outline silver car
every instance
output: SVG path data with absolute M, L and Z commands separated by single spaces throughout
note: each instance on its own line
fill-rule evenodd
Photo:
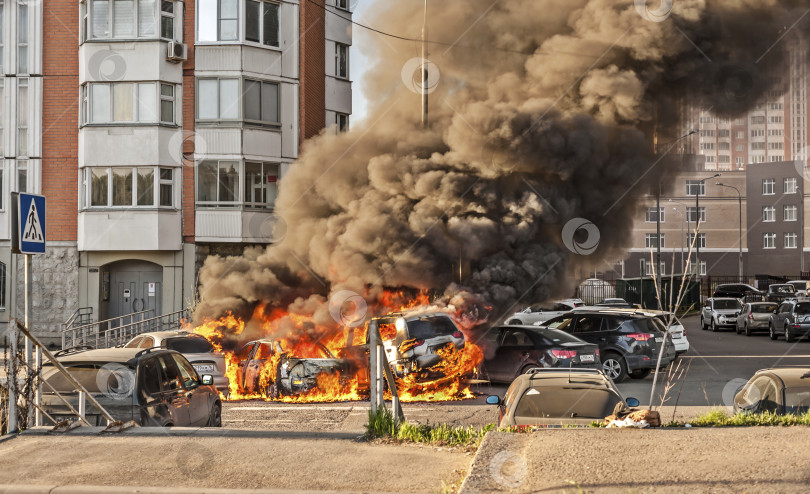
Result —
M 742 308 L 742 304 L 739 299 L 722 297 L 708 298 L 705 301 L 701 311 L 701 330 L 711 329 L 713 331 L 724 328 L 732 329 L 736 328 L 737 322 L 737 318 Z
M 215 351 L 214 347 L 207 339 L 200 335 L 180 330 L 182 331 L 167 331 L 144 333 L 137 336 L 125 344 L 123 348 L 139 348 L 143 349 L 157 347 L 178 351 L 190 362 L 198 373 L 213 376 L 216 389 L 227 396 L 229 392 L 229 379 L 226 375 L 226 361 L 224 355 Z
M 737 334 L 743 333 L 747 336 L 751 336 L 753 332 L 760 331 L 767 331 L 769 328 L 769 320 L 771 315 L 778 307 L 778 303 L 768 302 L 752 302 L 744 305 L 737 318 L 736 329 Z

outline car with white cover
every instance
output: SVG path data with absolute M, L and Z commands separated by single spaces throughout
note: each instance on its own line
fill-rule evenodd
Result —
M 517 312 L 507 319 L 507 324 L 512 325 L 534 325 L 566 313 L 577 307 L 583 306 L 584 302 L 580 299 L 567 299 L 545 304 L 535 304 Z

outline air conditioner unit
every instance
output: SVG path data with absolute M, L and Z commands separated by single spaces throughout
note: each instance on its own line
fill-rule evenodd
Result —
M 182 62 L 187 60 L 187 50 L 188 48 L 186 44 L 170 41 L 167 47 L 167 60 L 174 62 Z

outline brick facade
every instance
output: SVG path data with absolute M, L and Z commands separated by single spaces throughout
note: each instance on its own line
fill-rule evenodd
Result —
M 300 129 L 299 138 L 301 143 L 321 132 L 326 125 L 325 82 L 325 42 L 325 0 L 301 1 L 300 30 L 300 90 L 299 107 Z
M 188 59 L 183 65 L 183 104 L 182 121 L 184 132 L 184 136 L 182 152 L 182 196 L 181 200 L 183 215 L 183 241 L 192 245 L 195 241 L 195 169 L 193 156 L 195 139 L 195 92 L 196 91 L 194 61 L 195 25 L 195 2 L 187 2 L 185 6 L 184 31 L 184 42 L 188 47 Z

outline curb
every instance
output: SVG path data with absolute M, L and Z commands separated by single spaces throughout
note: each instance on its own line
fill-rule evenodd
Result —
M 169 491 L 175 494 L 299 494 L 345 494 L 345 492 L 337 491 L 318 491 L 275 489 L 228 489 L 218 488 L 160 487 L 74 485 L 38 485 L 16 484 L 0 484 L 0 494 L 100 494 L 164 494 Z

